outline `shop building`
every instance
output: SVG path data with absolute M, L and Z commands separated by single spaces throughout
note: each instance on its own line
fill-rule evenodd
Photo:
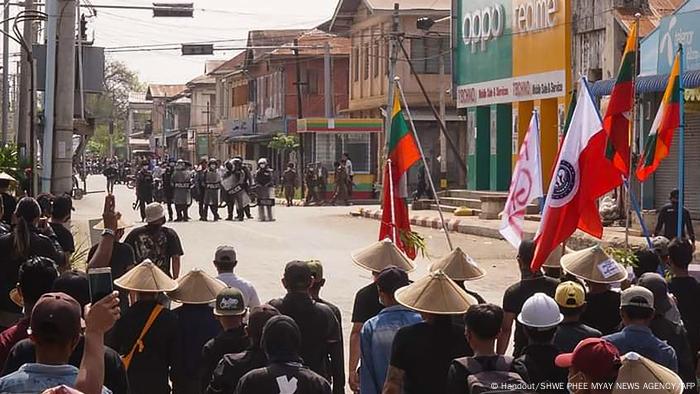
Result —
M 546 170 L 552 168 L 565 115 L 565 110 L 572 87 L 571 52 L 571 2 L 564 0 L 456 0 L 454 7 L 455 22 L 453 26 L 455 75 L 454 79 L 457 107 L 467 115 L 468 165 L 467 187 L 472 190 L 508 191 L 513 163 L 528 127 L 533 110 L 538 110 L 540 119 L 541 147 L 544 189 L 549 183 L 551 172 Z

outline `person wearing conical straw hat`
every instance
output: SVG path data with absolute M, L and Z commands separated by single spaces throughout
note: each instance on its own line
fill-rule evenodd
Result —
M 178 289 L 178 284 L 147 258 L 114 282 L 118 287 L 135 293 L 135 302 L 114 326 L 114 334 L 110 346 L 124 356 L 131 390 L 134 393 L 170 393 L 169 380 L 180 367 L 182 346 L 176 315 L 158 302 L 159 295 Z
M 206 342 L 202 349 L 202 374 L 200 382 L 200 389 L 205 389 L 210 381 L 212 374 L 218 363 L 225 354 L 243 352 L 250 344 L 250 339 L 245 328 L 244 320 L 248 311 L 248 307 L 245 303 L 243 294 L 239 289 L 231 287 L 227 287 L 220 290 L 216 296 L 214 314 L 223 328 L 221 332 L 213 338 Z
M 383 394 L 414 393 L 445 393 L 448 369 L 453 359 L 473 354 L 464 336 L 463 329 L 452 323 L 452 315 L 462 315 L 478 301 L 463 290 L 442 271 L 435 271 L 409 285 L 395 291 L 395 298 L 398 303 L 421 314 L 424 321 L 399 329 L 394 338 L 388 371 Z
M 651 332 L 650 325 L 655 312 L 654 305 L 654 296 L 651 291 L 641 286 L 632 286 L 621 293 L 620 313 L 624 326 L 622 331 L 602 337 L 611 342 L 623 353 L 635 351 L 656 362 L 674 371 L 678 371 L 678 360 L 674 349 L 665 342 L 660 340 Z
M 568 274 L 578 279 L 583 280 L 588 288 L 588 292 L 586 296 L 586 308 L 581 317 L 581 322 L 600 331 L 604 336 L 618 331 L 621 321 L 619 310 L 620 304 L 620 293 L 612 290 L 612 286 L 625 280 L 628 276 L 626 268 L 608 255 L 599 244 L 595 246 L 564 255 L 561 259 L 562 268 Z
M 444 273 L 470 295 L 477 299 L 479 304 L 486 303 L 485 299 L 476 292 L 466 288 L 465 282 L 480 279 L 484 277 L 485 273 L 470 256 L 465 253 L 460 247 L 456 247 L 452 252 L 433 263 L 430 267 L 430 271 L 442 270 Z
M 173 380 L 177 382 L 178 392 L 187 393 L 199 393 L 201 386 L 200 381 L 204 378 L 202 364 L 202 349 L 205 344 L 221 332 L 221 326 L 219 322 L 214 316 L 210 304 L 215 301 L 218 293 L 226 287 L 224 283 L 207 274 L 201 270 L 196 269 L 191 271 L 178 280 L 178 288 L 174 291 L 168 293 L 169 298 L 183 305 L 173 310 L 178 320 L 181 342 L 181 367 L 177 372 Z
M 516 320 L 516 316 L 520 313 L 524 304 L 527 299 L 536 293 L 541 292 L 553 298 L 559 281 L 550 277 L 544 276 L 541 270 L 532 273 L 530 268 L 531 262 L 534 255 L 535 245 L 532 241 L 527 240 L 523 240 L 518 249 L 517 261 L 520 272 L 521 278 L 518 282 L 511 285 L 505 292 L 503 297 L 502 306 L 504 310 L 504 316 L 502 329 L 497 342 L 497 348 L 498 354 L 505 354 L 509 344 L 513 328 L 515 322 L 514 347 L 513 356 L 517 358 L 521 353 L 527 343 L 527 339 L 522 325 Z
M 414 324 L 423 320 L 420 314 L 399 304 L 396 300 L 394 294 L 396 290 L 409 284 L 409 278 L 406 272 L 395 267 L 387 267 L 379 273 L 376 282 L 379 292 L 380 301 L 385 307 L 378 315 L 371 318 L 363 325 L 361 335 L 360 393 L 375 394 L 381 393 L 390 359 L 393 339 L 397 331 L 402 327 Z
M 621 364 L 612 394 L 620 394 L 638 387 L 640 392 L 652 394 L 680 394 L 689 391 L 684 387 L 694 387 L 695 383 L 686 386 L 681 378 L 673 371 L 635 352 L 630 352 L 622 356 L 621 360 Z
M 17 182 L 16 180 L 8 174 L 4 172 L 0 172 L 0 197 L 2 200 L 2 204 L 4 208 L 4 212 L 0 217 L 0 221 L 8 225 L 12 225 L 12 216 L 16 208 L 17 200 L 9 193 L 9 189 L 12 184 Z
M 352 253 L 353 262 L 362 268 L 371 272 L 373 277 L 373 281 L 357 291 L 355 295 L 351 319 L 352 327 L 349 343 L 349 373 L 348 382 L 352 391 L 359 392 L 359 377 L 358 368 L 360 356 L 360 334 L 363 324 L 369 319 L 377 315 L 384 308 L 379 301 L 379 294 L 374 281 L 380 271 L 389 266 L 395 266 L 407 272 L 414 271 L 414 265 L 395 245 L 389 238 L 376 242 L 361 250 Z

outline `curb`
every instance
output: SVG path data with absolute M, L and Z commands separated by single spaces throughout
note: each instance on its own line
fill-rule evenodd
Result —
M 447 218 L 445 220 L 448 231 L 494 239 L 503 240 L 504 239 L 497 228 L 485 227 L 475 224 L 467 223 L 467 220 L 456 218 Z M 567 245 L 577 250 L 599 244 L 606 246 L 620 246 L 623 244 L 618 240 L 599 240 L 584 234 L 578 231 L 569 238 Z M 411 225 L 441 230 L 442 228 L 439 217 L 429 217 L 417 215 L 412 215 L 410 218 Z M 377 220 L 381 220 L 382 212 L 381 208 L 376 210 L 360 208 L 358 211 L 351 212 L 351 215 Z M 527 238 L 534 238 L 535 233 L 525 231 L 524 236 Z
M 277 198 L 275 202 L 276 205 L 279 206 L 286 206 L 287 201 L 284 199 Z M 293 200 L 293 202 L 292 206 L 303 206 L 303 200 Z

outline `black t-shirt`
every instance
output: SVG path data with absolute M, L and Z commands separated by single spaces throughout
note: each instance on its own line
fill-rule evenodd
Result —
M 2 263 L 0 263 L 0 310 L 15 313 L 21 313 L 21 309 L 13 302 L 9 299 L 9 293 L 17 285 L 19 268 L 24 259 L 15 255 L 15 249 L 13 244 L 14 234 L 10 233 L 0 237 L 0 256 L 2 256 Z M 63 263 L 63 256 L 57 250 L 50 238 L 31 230 L 30 235 L 29 249 L 32 256 L 39 256 L 51 258 L 59 265 Z
M 124 242 L 132 247 L 135 254 L 135 263 L 139 264 L 147 258 L 151 261 L 168 275 L 172 277 L 171 268 L 171 258 L 174 256 L 182 256 L 184 253 L 179 237 L 173 229 L 162 226 L 157 228 L 147 225 L 132 230 L 127 236 Z
M 682 320 L 688 334 L 688 338 L 693 354 L 700 350 L 700 310 L 697 303 L 700 298 L 700 284 L 692 277 L 677 277 L 672 279 L 669 284 L 669 290 L 675 297 L 677 301 L 677 306 L 681 315 Z
M 514 361 L 514 369 L 521 371 L 525 371 L 521 375 L 526 382 L 539 387 L 544 383 L 556 383 L 563 390 L 553 389 L 538 389 L 537 392 L 543 394 L 565 394 L 569 392 L 565 389 L 568 378 L 568 369 L 564 368 L 560 368 L 555 365 L 554 360 L 561 352 L 556 346 L 549 344 L 530 344 L 523 349 L 523 354 Z
M 12 217 L 15 211 L 17 202 L 15 198 L 11 195 L 3 191 L 0 195 L 2 199 L 4 210 L 3 214 L 0 220 L 1 221 L 8 225 L 12 225 Z
M 597 338 L 602 336 L 602 333 L 596 329 L 588 326 L 579 322 L 561 322 L 558 327 L 553 340 L 553 344 L 563 353 L 571 353 L 581 340 L 592 337 Z
M 272 300 L 268 303 L 278 309 L 281 313 L 290 317 L 296 322 L 299 327 L 301 335 L 301 348 L 300 355 L 305 364 L 312 370 L 324 377 L 330 377 L 331 373 L 328 369 L 328 358 L 332 347 L 340 342 L 340 330 L 337 320 L 332 311 L 327 305 L 314 301 L 307 294 L 299 293 L 288 293 L 284 298 Z
M 531 278 L 526 278 L 512 285 L 505 291 L 502 304 L 505 312 L 509 312 L 518 315 L 521 311 L 526 300 L 536 293 L 541 292 L 553 297 L 559 282 L 558 280 L 542 275 Z M 514 357 L 518 357 L 527 344 L 527 339 L 523 328 L 516 318 L 515 322 L 514 347 Z
M 118 353 L 105 345 L 104 364 L 104 386 L 109 389 L 115 394 L 125 394 L 129 393 L 129 387 L 125 367 Z M 4 366 L 1 376 L 5 376 L 18 370 L 24 363 L 35 363 L 35 347 L 33 342 L 29 339 L 24 339 L 16 344 L 10 352 Z M 79 369 L 84 351 L 84 337 L 81 337 L 68 362 Z
M 375 283 L 370 283 L 356 292 L 354 302 L 351 321 L 354 323 L 363 323 L 375 316 L 384 308 L 379 301 L 379 295 L 377 287 Z
M 128 372 L 128 377 L 132 394 L 170 394 L 171 390 L 169 382 L 171 377 L 178 375 L 181 357 L 181 343 L 179 329 L 176 315 L 168 309 L 163 309 L 158 316 L 150 329 L 144 337 L 142 351 L 134 353 Z M 155 305 L 157 301 L 138 301 L 118 320 L 114 328 L 114 343 L 113 348 L 123 355 L 127 354 L 131 351 Z
M 67 229 L 60 223 L 55 223 L 51 222 L 49 224 L 55 233 L 56 239 L 64 252 L 71 253 L 75 252 L 75 247 L 74 238 L 71 232 Z
M 621 320 L 619 308 L 620 308 L 620 293 L 612 290 L 608 290 L 604 292 L 594 294 L 590 293 L 586 294 L 586 299 L 587 303 L 586 308 L 580 319 L 581 322 L 600 331 L 603 336 L 619 331 Z
M 281 393 L 290 394 L 331 394 L 331 388 L 328 382 L 321 376 L 317 374 L 310 369 L 296 362 L 294 363 L 272 363 L 266 367 L 253 370 L 248 373 L 241 378 L 235 392 L 237 394 L 246 394 L 250 393 L 261 394 L 277 394 Z
M 472 355 L 467 343 L 462 329 L 452 324 L 449 316 L 441 316 L 433 323 L 423 322 L 403 327 L 397 331 L 392 345 L 390 365 L 405 372 L 403 388 L 405 394 L 443 393 L 446 387 L 447 375 L 450 364 L 456 358 Z
M 224 355 L 212 374 L 211 381 L 206 391 L 207 394 L 233 394 L 241 378 L 247 373 L 255 369 L 264 367 L 267 363 L 267 358 L 263 350 L 258 347 L 253 347 L 243 352 Z
M 231 353 L 238 353 L 243 351 L 250 346 L 250 340 L 246 333 L 244 326 L 221 332 L 215 337 L 206 342 L 201 350 L 202 368 L 201 384 L 202 388 L 206 388 L 210 380 L 214 370 L 224 355 Z
M 153 192 L 153 176 L 151 172 L 147 170 L 140 170 L 136 176 L 136 187 L 137 193 L 139 197 L 148 199 L 152 196 Z
M 677 209 L 677 204 L 671 204 L 671 203 L 664 206 L 659 210 L 656 227 L 654 233 L 656 235 L 662 235 L 669 239 L 674 239 L 677 235 L 677 222 L 678 218 Z M 688 236 L 693 241 L 695 240 L 695 236 L 691 218 L 689 211 L 684 206 L 683 211 L 683 218 L 682 237 Z
M 112 277 L 115 280 L 119 278 L 131 268 L 135 265 L 135 256 L 133 248 L 129 245 L 121 242 L 115 242 L 113 248 L 111 259 L 109 265 L 111 267 Z M 89 262 L 96 252 L 98 245 L 93 245 L 89 251 L 87 259 Z

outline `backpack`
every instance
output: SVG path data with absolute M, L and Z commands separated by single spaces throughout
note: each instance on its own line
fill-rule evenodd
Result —
M 494 362 L 487 366 L 482 365 L 480 361 L 473 357 L 466 357 L 455 360 L 468 371 L 467 384 L 469 394 L 497 393 L 509 393 L 522 392 L 526 389 L 527 385 L 520 375 L 512 371 L 513 358 L 506 356 L 499 356 Z

